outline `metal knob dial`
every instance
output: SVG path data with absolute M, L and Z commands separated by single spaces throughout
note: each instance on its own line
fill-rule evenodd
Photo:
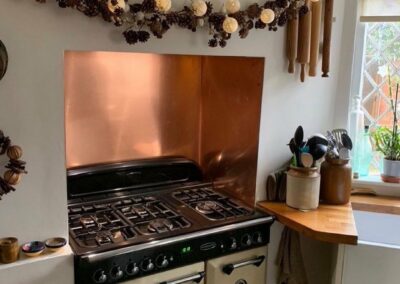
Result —
M 166 256 L 164 255 L 159 255 L 156 259 L 156 265 L 160 268 L 164 268 L 168 266 L 169 264 L 169 262 Z
M 252 243 L 251 238 L 249 234 L 246 234 L 242 236 L 241 240 L 241 244 L 244 246 L 250 246 Z
M 112 278 L 117 279 L 119 279 L 123 277 L 123 272 L 119 266 L 115 266 L 111 269 L 110 273 Z
M 93 279 L 95 283 L 100 283 L 98 284 L 105 283 L 107 280 L 107 276 L 104 271 L 105 270 L 99 270 L 95 272 L 93 276 Z
M 154 264 L 152 260 L 153 259 L 147 258 L 149 259 L 145 259 L 142 263 L 141 266 L 142 270 L 146 271 L 150 271 L 154 269 Z
M 236 249 L 237 247 L 237 242 L 235 238 L 233 237 L 231 237 L 228 242 L 228 248 L 232 250 Z
M 136 263 L 131 262 L 130 264 L 129 262 L 126 268 L 126 273 L 131 276 L 135 275 L 139 273 L 139 268 L 136 264 Z

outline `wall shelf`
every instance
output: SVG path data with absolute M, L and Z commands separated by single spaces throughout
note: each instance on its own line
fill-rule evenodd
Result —
M 339 244 L 344 244 L 357 245 L 358 235 L 354 218 L 351 204 L 343 205 L 325 205 L 321 204 L 317 210 L 303 212 L 289 207 L 284 203 L 262 201 L 257 203 L 257 208 L 269 214 L 276 216 L 277 220 L 284 225 L 304 235 L 317 240 L 322 241 Z

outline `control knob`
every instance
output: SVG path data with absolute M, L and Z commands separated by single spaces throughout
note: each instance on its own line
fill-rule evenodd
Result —
M 169 262 L 166 256 L 161 254 L 162 255 L 159 255 L 156 259 L 156 265 L 160 268 L 166 268 L 169 264 Z
M 113 279 L 117 279 L 117 280 L 123 277 L 123 272 L 119 266 L 115 266 L 111 269 L 110 274 Z
M 143 261 L 141 265 L 142 270 L 147 271 L 145 272 L 150 271 L 154 269 L 154 264 L 152 260 L 153 259 L 148 258 L 144 260 Z
M 105 270 L 99 270 L 95 272 L 93 276 L 93 279 L 95 283 L 100 283 L 98 284 L 105 283 L 107 280 L 107 276 L 104 271 Z
M 259 244 L 263 242 L 262 234 L 260 232 L 256 232 L 255 234 L 254 232 L 253 238 L 253 242 L 257 244 Z
M 241 240 L 241 244 L 244 246 L 250 246 L 252 242 L 251 239 L 250 235 L 248 234 L 246 234 L 242 236 Z
M 126 268 L 126 273 L 131 276 L 135 275 L 139 273 L 139 268 L 136 264 L 136 263 L 131 262 L 129 263 L 128 264 Z
M 236 249 L 237 247 L 237 242 L 235 238 L 234 237 L 230 237 L 229 241 L 228 242 L 228 248 L 232 250 Z

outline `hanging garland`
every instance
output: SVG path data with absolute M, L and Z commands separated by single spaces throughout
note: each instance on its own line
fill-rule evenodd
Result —
M 0 156 L 6 154 L 9 159 L 9 163 L 4 167 L 7 169 L 4 174 L 4 178 L 0 177 L 0 200 L 3 195 L 7 194 L 11 191 L 15 191 L 14 186 L 20 182 L 22 174 L 27 173 L 25 169 L 26 162 L 19 159 L 22 157 L 22 151 L 21 147 L 11 144 L 10 138 L 4 135 L 3 131 L 0 130 Z
M 309 9 L 304 0 L 270 0 L 261 5 L 255 3 L 242 10 L 239 0 L 226 0 L 220 12 L 215 10 L 212 3 L 201 0 L 192 0 L 191 6 L 184 6 L 182 10 L 176 11 L 171 10 L 171 0 L 144 0 L 140 4 L 135 0 L 56 0 L 60 8 L 74 8 L 89 17 L 101 16 L 106 21 L 125 28 L 123 35 L 128 44 L 135 44 L 141 42 L 147 42 L 151 35 L 160 39 L 173 25 L 195 32 L 207 24 L 211 38 L 208 42 L 209 47 L 225 47 L 232 34 L 238 32 L 240 38 L 246 38 L 251 29 L 266 29 L 277 32 L 278 27 L 284 26 L 289 20 L 308 13 Z M 47 0 L 35 0 L 44 4 Z

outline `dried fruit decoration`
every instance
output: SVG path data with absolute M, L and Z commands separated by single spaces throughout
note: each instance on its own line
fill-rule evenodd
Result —
M 22 174 L 26 174 L 27 172 L 25 168 L 26 162 L 20 160 L 23 153 L 22 148 L 16 145 L 12 145 L 9 137 L 4 135 L 3 131 L 0 130 L 0 155 L 6 154 L 9 159 L 9 163 L 5 166 L 6 170 L 3 177 L 4 178 L 0 177 L 0 200 L 3 195 L 7 194 L 11 191 L 15 191 L 14 186 L 20 182 Z

